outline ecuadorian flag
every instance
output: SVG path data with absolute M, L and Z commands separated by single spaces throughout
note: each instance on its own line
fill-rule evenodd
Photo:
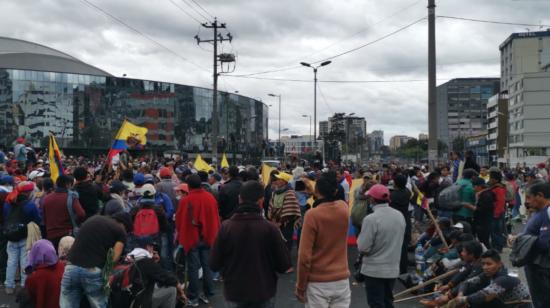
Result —
M 58 177 L 64 173 L 64 170 L 62 164 L 60 152 L 54 136 L 51 133 L 49 137 L 48 156 L 49 161 L 51 178 L 55 183 Z
M 115 140 L 108 154 L 107 163 L 110 165 L 113 157 L 124 150 L 136 148 L 137 149 L 141 149 L 145 146 L 146 142 L 146 135 L 148 131 L 147 127 L 142 127 L 135 125 L 125 119 L 115 138 Z

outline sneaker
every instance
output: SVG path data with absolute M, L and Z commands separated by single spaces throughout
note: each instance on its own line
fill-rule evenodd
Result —
M 13 295 L 15 293 L 15 289 L 13 288 L 8 288 L 8 286 L 5 290 L 5 293 L 8 295 Z
M 198 307 L 199 305 L 199 300 L 198 298 L 196 299 L 189 299 L 187 303 L 187 306 L 192 307 Z
M 207 296 L 203 294 L 202 294 L 200 295 L 199 296 L 199 300 L 203 302 L 205 304 L 209 304 L 209 301 Z

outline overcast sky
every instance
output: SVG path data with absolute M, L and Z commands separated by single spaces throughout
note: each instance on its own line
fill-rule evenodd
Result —
M 37 42 L 60 50 L 118 76 L 126 73 L 129 77 L 211 87 L 212 45 L 205 44 L 198 47 L 193 37 L 197 34 L 204 39 L 211 38 L 212 32 L 185 14 L 182 9 L 202 22 L 211 17 L 189 0 L 87 0 L 164 45 L 179 55 L 173 54 L 113 20 L 80 0 L 0 0 L 0 35 Z M 232 44 L 225 42 L 221 50 L 237 54 L 237 64 L 233 75 L 242 75 L 284 68 L 288 70 L 252 76 L 261 78 L 313 80 L 312 70 L 297 64 L 302 61 L 311 62 L 325 59 L 382 37 L 427 15 L 426 0 L 210 0 L 194 0 L 225 24 L 235 39 Z M 318 120 L 323 120 L 335 112 L 354 113 L 367 119 L 367 130 L 384 129 L 386 142 L 392 135 L 401 134 L 414 136 L 427 131 L 427 21 L 423 20 L 400 32 L 374 44 L 334 59 L 332 64 L 319 69 L 319 81 L 335 81 L 366 80 L 381 81 L 418 80 L 407 82 L 343 83 L 320 83 L 318 94 Z M 513 32 L 537 31 L 540 27 L 499 25 L 438 18 L 437 33 L 438 85 L 456 77 L 499 77 L 499 45 Z M 309 119 L 301 118 L 303 114 L 313 114 L 313 86 L 311 82 L 267 80 L 221 76 L 219 89 L 260 99 L 273 106 L 270 110 L 270 136 L 275 136 L 277 119 L 276 99 L 266 93 L 282 94 L 282 126 L 294 134 L 309 134 Z M 534 24 L 550 24 L 550 0 L 439 0 L 436 9 L 437 15 Z M 189 7 L 194 7 L 203 17 Z

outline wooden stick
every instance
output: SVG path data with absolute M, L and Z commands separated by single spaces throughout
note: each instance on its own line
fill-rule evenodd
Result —
M 504 302 L 504 305 L 514 305 L 521 304 L 532 303 L 532 301 L 530 300 L 518 300 L 514 301 Z
M 422 288 L 433 283 L 438 281 L 449 277 L 457 273 L 459 269 L 455 269 L 438 276 L 431 279 L 423 283 L 411 288 L 405 290 L 394 295 L 394 297 L 398 297 L 402 295 L 404 295 Z
M 423 294 L 410 297 L 400 299 L 396 300 L 394 300 L 394 303 L 397 303 L 406 301 L 423 297 L 427 296 L 432 295 L 439 292 L 440 291 L 434 291 L 432 292 L 431 292 Z
M 428 215 L 434 224 L 437 232 L 443 244 L 448 251 L 449 247 L 449 246 L 438 223 L 433 215 L 433 214 L 428 206 L 426 209 Z

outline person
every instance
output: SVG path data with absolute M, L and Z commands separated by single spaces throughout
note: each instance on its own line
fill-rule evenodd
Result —
M 506 243 L 505 230 L 506 195 L 506 188 L 504 184 L 502 184 L 502 173 L 499 171 L 490 171 L 489 175 L 490 175 L 489 183 L 490 189 L 493 192 L 494 198 L 493 215 L 490 226 L 491 230 L 491 247 L 501 252 Z
M 220 190 L 219 195 L 219 212 L 222 219 L 223 220 L 229 219 L 234 211 L 238 205 L 238 197 L 240 189 L 242 183 L 239 177 L 239 169 L 235 166 L 230 166 L 227 174 L 229 178 L 223 185 Z
M 491 225 L 493 218 L 494 194 L 491 190 L 487 189 L 487 183 L 481 178 L 474 178 L 472 181 L 476 195 L 476 204 L 474 210 L 474 232 L 480 242 L 484 244 L 487 248 L 491 247 L 490 243 Z
M 464 170 L 468 169 L 472 169 L 476 171 L 478 174 L 480 171 L 480 166 L 477 164 L 474 153 L 470 150 L 468 151 L 466 151 L 465 156 L 464 166 Z
M 44 224 L 46 231 L 46 238 L 51 241 L 55 249 L 57 250 L 60 239 L 65 236 L 74 234 L 74 231 L 73 218 L 75 225 L 85 220 L 86 214 L 79 201 L 79 199 L 74 192 L 70 191 L 73 182 L 72 178 L 66 175 L 62 175 L 57 178 L 56 183 L 57 187 L 55 191 L 45 197 L 42 208 Z M 69 194 L 73 194 L 71 198 L 72 204 L 68 206 L 69 198 Z M 69 206 L 71 207 L 72 213 L 69 213 Z
M 406 224 L 402 214 L 388 205 L 390 193 L 387 187 L 380 184 L 376 184 L 366 193 L 373 208 L 373 214 L 366 216 L 363 222 L 362 231 L 359 235 L 357 242 L 359 252 L 363 254 L 361 270 L 361 274 L 365 276 L 365 287 L 367 295 L 367 301 L 370 307 L 393 307 L 393 287 L 396 279 L 399 275 L 400 269 L 400 259 Z
M 21 270 L 21 275 L 20 282 L 23 287 L 25 283 L 26 276 L 23 270 L 27 264 L 27 251 L 26 246 L 28 233 L 27 232 L 27 224 L 33 222 L 39 225 L 41 221 L 37 207 L 31 200 L 30 196 L 34 190 L 35 186 L 33 182 L 23 181 L 17 185 L 16 190 L 17 194 L 15 200 L 7 202 L 3 205 L 4 228 L 4 236 L 8 241 L 6 249 L 7 253 L 7 261 L 5 287 L 5 291 L 7 295 L 14 294 L 15 288 L 15 277 L 19 267 Z
M 483 253 L 481 257 L 482 263 L 483 273 L 475 277 L 469 279 L 460 285 L 458 296 L 452 300 L 453 304 L 449 303 L 451 307 L 459 307 L 463 306 L 475 308 L 495 307 L 509 307 L 506 302 L 528 301 L 530 297 L 527 287 L 516 277 L 509 276 L 501 260 L 499 253 L 495 250 L 491 249 Z M 522 308 L 530 307 L 530 303 L 518 303 L 515 307 Z
M 300 302 L 306 303 L 306 307 L 349 307 L 351 299 L 351 293 L 349 281 L 350 272 L 348 267 L 347 248 L 347 234 L 349 226 L 348 207 L 344 201 L 335 198 L 339 185 L 334 174 L 330 172 L 325 174 L 316 182 L 314 195 L 319 202 L 315 208 L 309 210 L 305 217 L 299 246 L 297 268 L 296 296 Z
M 343 199 L 340 200 L 342 200 L 349 203 L 350 186 L 348 181 L 347 181 L 343 170 L 337 168 L 336 173 L 336 178 L 339 184 L 339 190 L 344 193 L 343 194 Z M 342 198 L 342 196 L 339 197 Z
M 102 274 L 105 267 L 118 261 L 123 251 L 127 233 L 132 231 L 132 224 L 130 214 L 121 212 L 116 214 L 112 217 L 96 215 L 90 218 L 82 225 L 68 256 L 68 263 L 65 268 L 61 284 L 60 308 L 67 308 L 79 307 L 82 297 L 85 296 L 92 307 L 98 307 L 103 308 L 107 306 L 108 297 L 104 290 L 104 282 Z M 111 255 L 110 259 L 106 258 Z
M 105 204 L 101 214 L 109 216 L 119 212 L 123 212 L 130 213 L 130 207 L 128 203 L 125 199 L 128 188 L 120 180 L 115 180 L 111 182 L 109 190 L 110 196 L 109 200 Z
M 103 200 L 103 194 L 101 186 L 93 182 L 86 168 L 82 167 L 78 167 L 72 172 L 76 182 L 74 186 L 74 190 L 78 193 L 80 203 L 86 214 L 85 220 L 91 217 L 94 215 L 98 214 L 100 204 Z
M 133 274 L 131 277 L 132 289 L 131 287 L 132 294 L 136 294 L 132 307 L 140 307 L 171 308 L 176 307 L 176 303 L 178 295 L 182 298 L 184 286 L 178 283 L 175 275 L 159 266 L 159 260 L 158 253 L 155 249 L 154 241 L 150 237 L 139 240 L 139 247 L 132 250 L 126 257 L 127 261 L 133 264 Z
M 217 203 L 213 196 L 201 187 L 201 180 L 198 175 L 193 174 L 187 177 L 188 186 L 190 190 L 189 195 L 180 201 L 176 215 L 176 229 L 178 233 L 178 241 L 186 253 L 188 267 L 189 285 L 188 291 L 189 305 L 195 307 L 199 305 L 199 299 L 208 305 L 209 302 L 208 297 L 214 294 L 212 273 L 208 265 L 208 257 L 220 227 L 220 222 Z M 203 278 L 204 294 L 199 294 L 199 280 L 198 271 L 202 266 L 203 272 Z
M 301 216 L 300 207 L 295 191 L 290 188 L 289 183 L 292 179 L 292 175 L 280 171 L 279 173 L 274 175 L 275 179 L 272 183 L 273 190 L 273 194 L 270 201 L 268 213 L 268 219 L 280 228 L 282 234 L 285 239 L 288 251 L 290 252 L 293 246 L 293 235 Z
M 216 173 L 213 173 L 209 175 L 208 179 L 208 183 L 211 187 L 211 191 L 215 198 L 218 200 L 219 196 L 219 191 L 221 187 L 220 180 L 221 182 L 221 177 L 220 175 Z
M 24 143 L 25 143 L 25 139 L 22 137 L 18 137 L 16 140 L 16 144 L 13 149 L 13 153 L 14 153 L 18 168 L 21 170 L 26 170 L 27 150 L 27 149 Z
M 526 200 L 529 204 L 530 208 L 536 211 L 531 217 L 528 222 L 523 233 L 538 237 L 535 244 L 530 250 L 531 260 L 524 268 L 528 284 L 535 308 L 550 307 L 550 268 L 550 259 L 549 255 L 550 251 L 550 183 L 540 183 L 532 185 L 527 189 Z
M 462 187 L 460 191 L 460 200 L 463 206 L 459 210 L 454 212 L 453 217 L 453 222 L 465 221 L 471 224 L 473 223 L 473 218 L 475 199 L 475 194 L 474 189 L 472 184 L 472 180 L 477 174 L 476 170 L 470 169 L 465 169 L 462 174 L 462 179 L 459 179 L 456 183 Z
M 365 174 L 363 177 L 363 183 L 355 189 L 353 193 L 354 197 L 352 207 L 352 213 L 351 215 L 353 227 L 355 228 L 356 234 L 360 234 L 362 221 L 364 217 L 372 212 L 367 202 L 366 192 L 376 183 L 372 178 L 371 174 Z
M 3 208 L 7 198 L 10 193 L 11 195 L 14 189 L 14 184 L 13 177 L 6 175 L 2 175 L 0 178 L 0 227 L 2 227 L 2 231 L 4 228 L 5 218 L 3 215 Z M 7 255 L 7 245 L 8 241 L 5 236 L 4 232 L 0 232 L 0 283 L 4 282 L 6 278 L 6 272 L 8 256 Z
M 210 260 L 210 268 L 214 271 L 220 271 L 224 279 L 224 295 L 227 307 L 240 308 L 250 307 L 263 308 L 274 308 L 277 291 L 277 273 L 284 273 L 291 267 L 290 258 L 284 242 L 277 227 L 265 220 L 262 213 L 261 207 L 263 203 L 263 187 L 258 181 L 248 181 L 241 186 L 239 197 L 240 204 L 231 218 L 223 222 L 212 249 Z
M 211 185 L 210 184 L 208 180 L 209 176 L 207 172 L 200 170 L 202 171 L 198 171 L 197 173 L 201 179 L 201 187 L 208 192 L 209 192 L 215 196 L 212 191 Z
M 449 167 L 445 165 L 441 167 L 440 172 L 441 176 L 440 177 L 440 183 L 439 183 L 441 187 L 447 187 L 451 185 L 452 185 L 453 181 L 452 175 L 450 173 Z
M 189 194 L 189 190 L 188 185 L 189 184 L 183 183 L 175 187 L 174 188 L 176 195 L 176 199 L 179 201 L 184 198 Z
M 159 174 L 160 180 L 155 186 L 156 191 L 166 194 L 170 199 L 173 206 L 178 204 L 178 201 L 174 189 L 177 185 L 177 183 L 173 181 L 172 177 L 173 175 L 172 169 L 168 167 L 160 167 Z M 135 177 L 134 180 L 135 183 Z
M 63 262 L 66 262 L 68 255 L 69 252 L 72 247 L 73 243 L 74 245 L 75 238 L 71 236 L 66 236 L 60 239 L 58 246 L 58 251 L 57 249 L 59 260 Z
M 408 247 L 411 241 L 412 232 L 411 215 L 409 211 L 409 207 L 410 201 L 412 194 L 406 187 L 407 179 L 403 174 L 399 174 L 394 177 L 394 189 L 390 193 L 390 201 L 389 205 L 400 212 L 405 220 L 405 227 L 404 238 L 402 247 L 401 251 L 400 266 L 400 274 L 406 273 L 408 265 Z
M 514 194 L 512 200 L 508 200 L 509 204 L 512 208 L 512 219 L 513 221 L 517 221 L 521 220 L 520 213 L 521 202 L 521 198 L 519 195 L 519 185 L 514 174 L 508 171 L 505 175 L 506 187 L 510 186 L 509 187 L 513 188 Z
M 47 240 L 39 240 L 33 244 L 28 256 L 28 267 L 25 269 L 28 275 L 25 284 L 25 290 L 29 297 L 30 302 L 36 307 L 51 308 L 55 308 L 59 307 L 59 303 L 61 288 L 61 282 L 65 266 L 63 262 L 60 262 L 52 243 Z
M 451 170 L 452 180 L 454 184 L 461 176 L 464 169 L 464 163 L 460 158 L 460 154 L 457 152 L 452 152 L 450 153 L 451 163 Z
M 487 183 L 489 182 L 489 167 L 487 166 L 483 166 L 482 168 L 481 166 L 479 173 L 479 177 Z

